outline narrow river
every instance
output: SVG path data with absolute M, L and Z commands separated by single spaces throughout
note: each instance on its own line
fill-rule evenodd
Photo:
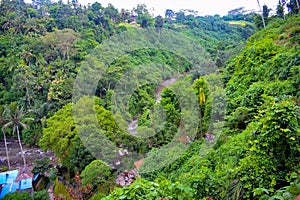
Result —
M 160 102 L 161 100 L 161 93 L 163 89 L 167 87 L 176 82 L 177 79 L 173 78 L 169 79 L 167 79 L 158 84 L 158 86 L 155 92 L 156 98 L 156 103 Z M 138 119 L 133 119 L 128 125 L 128 127 L 127 131 L 131 134 L 135 136 L 137 135 L 138 121 Z

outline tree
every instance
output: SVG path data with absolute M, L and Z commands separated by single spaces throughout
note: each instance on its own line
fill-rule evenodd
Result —
M 98 2 L 96 2 L 92 4 L 90 9 L 94 12 L 96 12 L 100 10 L 101 9 L 103 9 L 102 5 Z
M 139 15 L 148 15 L 149 14 L 146 4 L 137 4 L 137 7 L 133 9 L 135 12 L 136 13 Z
M 59 56 L 60 56 L 62 60 L 67 60 L 76 53 L 74 46 L 76 41 L 78 40 L 79 36 L 73 29 L 71 29 L 65 28 L 67 29 L 60 30 L 56 30 L 53 32 L 49 33 L 42 38 L 43 44 L 44 42 L 44 47 L 47 48 L 45 54 L 46 60 L 54 60 Z
M 61 159 L 64 164 L 68 166 L 69 161 L 68 160 L 69 153 L 71 152 L 74 140 L 75 142 L 78 136 L 75 124 L 72 115 L 72 104 L 68 104 L 58 111 L 51 117 L 46 121 L 47 126 L 43 130 L 43 135 L 39 142 L 39 146 L 45 150 L 50 149 L 54 152 L 57 157 Z
M 161 31 L 163 27 L 164 21 L 162 17 L 162 15 L 161 17 L 160 15 L 156 17 L 155 20 L 155 26 L 158 32 L 161 33 Z
M 19 124 L 22 128 L 27 129 L 28 127 L 29 126 L 22 121 L 34 120 L 32 119 L 34 118 L 29 118 L 25 117 L 27 113 L 24 112 L 23 108 L 20 108 L 14 105 L 13 105 L 9 108 L 5 110 L 5 115 L 8 122 L 3 126 L 3 130 L 10 126 L 12 126 L 13 132 L 13 136 L 15 131 L 17 132 L 18 141 L 20 146 L 22 158 L 23 158 L 24 165 L 24 169 L 26 169 L 26 161 L 23 149 L 21 139 L 20 140 Z
M 130 12 L 129 10 L 121 9 L 121 14 L 120 12 L 123 23 L 124 22 L 130 22 L 131 19 Z
M 183 23 L 185 19 L 185 15 L 184 12 L 176 12 L 176 21 L 179 23 Z
M 87 108 L 83 102 L 91 101 L 94 102 L 93 99 L 86 96 L 77 103 L 75 105 L 76 112 L 81 113 L 82 117 L 78 119 L 77 124 L 75 124 L 72 111 L 72 103 L 67 104 L 59 110 L 51 117 L 46 122 L 46 128 L 43 129 L 43 135 L 39 142 L 39 146 L 45 150 L 51 149 L 64 165 L 75 171 L 79 170 L 80 171 L 90 162 L 96 157 L 110 155 L 99 151 L 104 149 L 99 147 L 101 141 L 100 137 L 113 141 L 116 143 L 122 142 L 123 145 L 126 145 L 124 140 L 125 134 L 120 131 L 111 112 L 96 104 L 95 109 L 98 122 L 105 135 L 100 134 L 92 122 L 94 115 L 89 110 L 93 108 Z M 130 141 L 134 143 L 136 142 L 135 138 L 130 138 Z M 112 148 L 104 148 L 109 152 L 111 152 Z M 100 99 L 94 98 L 98 101 Z
M 200 135 L 201 139 L 203 137 L 202 122 L 202 112 L 201 114 L 202 110 L 201 112 L 202 107 L 206 100 L 206 97 L 204 91 L 202 87 L 200 87 L 199 90 L 199 97 L 200 113 L 200 132 L 201 130 Z
M 267 25 L 268 21 L 268 17 L 269 15 L 270 9 L 268 9 L 267 5 L 264 5 L 263 8 L 263 16 L 265 25 Z
M 137 22 L 141 25 L 142 28 L 146 28 L 151 26 L 153 21 L 153 19 L 150 15 L 146 14 L 139 14 L 137 18 Z
M 6 157 L 9 171 L 11 168 L 9 159 L 9 155 L 7 145 L 6 137 L 4 129 L 4 127 L 2 127 L 2 131 L 3 135 L 5 148 L 6 152 Z M 2 125 L 5 123 L 4 110 L 4 109 L 1 105 L 0 110 L 0 125 Z
M 24 100 L 21 105 L 22 105 L 26 108 L 31 107 L 33 100 L 37 98 L 36 97 L 34 94 L 34 88 L 39 88 L 34 85 L 38 82 L 37 79 L 37 77 L 35 77 L 35 71 L 33 70 L 28 66 L 22 61 L 22 63 L 18 66 L 17 66 L 15 70 L 15 74 L 13 77 L 13 85 L 14 90 L 20 92 L 25 91 L 25 98 L 23 98 Z
M 278 17 L 281 17 L 285 19 L 285 15 L 284 10 L 285 10 L 286 0 L 279 0 L 279 4 L 277 5 L 277 9 L 276 13 Z
M 168 24 L 169 22 L 171 25 L 172 22 L 173 17 L 174 19 L 175 13 L 174 11 L 170 9 L 166 9 L 165 13 L 165 17 L 168 18 Z
M 206 127 L 204 122 L 208 121 L 207 117 L 210 117 L 210 114 L 209 107 L 206 102 L 209 97 L 209 92 L 208 87 L 205 80 L 201 77 L 193 81 L 193 86 L 195 94 L 197 95 L 200 108 L 200 137 L 203 137 L 203 128 L 204 130 L 208 129 Z
M 104 13 L 108 16 L 110 17 L 110 18 L 113 23 L 119 22 L 120 16 L 118 11 L 112 4 L 108 4 L 108 5 L 105 9 Z
M 81 173 L 89 163 L 96 159 L 95 158 L 91 153 L 91 152 L 86 149 L 80 138 L 78 138 L 73 142 L 73 146 L 70 152 L 69 158 L 70 162 L 70 168 Z
M 278 17 L 283 18 L 284 18 L 284 8 L 281 1 L 279 0 L 279 2 L 276 9 L 276 13 Z
M 68 167 L 70 171 L 82 171 L 86 165 L 94 159 L 90 152 L 87 151 L 85 147 L 82 143 L 77 132 L 77 129 L 74 122 L 72 114 L 72 104 L 68 104 L 58 111 L 51 117 L 47 121 L 47 127 L 43 129 L 43 135 L 38 144 L 45 150 L 50 149 L 54 152 L 56 156 L 64 166 Z
M 290 0 L 290 1 L 287 5 L 289 12 L 293 14 L 297 14 L 299 11 L 299 4 L 298 0 Z
M 258 5 L 260 14 L 262 19 L 263 25 L 264 28 L 266 26 L 263 14 L 261 8 L 259 0 L 257 0 Z

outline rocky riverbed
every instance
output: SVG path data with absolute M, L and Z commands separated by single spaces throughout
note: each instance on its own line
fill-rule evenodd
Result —
M 23 145 L 23 148 L 25 156 L 27 167 L 29 172 L 34 166 L 34 161 L 37 160 L 41 159 L 48 156 L 52 163 L 56 162 L 55 161 L 55 158 L 54 153 L 49 151 L 47 152 L 42 151 L 42 149 L 38 147 L 34 146 L 29 146 Z M 17 140 L 8 140 L 7 143 L 9 154 L 11 169 L 19 169 L 23 168 L 23 160 L 21 155 L 22 155 L 19 144 Z M 2 166 L 8 166 L 7 163 L 5 147 L 3 140 L 0 143 L 0 168 L 6 168 Z

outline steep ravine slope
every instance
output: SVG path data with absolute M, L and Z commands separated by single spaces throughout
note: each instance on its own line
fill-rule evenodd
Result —
M 144 179 L 139 180 L 129 187 L 115 190 L 107 199 L 116 199 L 120 197 L 131 200 L 129 196 L 134 193 L 142 196 L 146 199 L 155 193 L 173 199 L 220 199 L 268 199 L 276 197 L 282 199 L 294 199 L 299 195 L 300 127 L 300 86 L 299 82 L 300 78 L 300 16 L 292 16 L 285 20 L 277 18 L 270 21 L 267 27 L 250 37 L 246 46 L 239 54 L 229 61 L 223 76 L 227 94 L 227 109 L 226 124 L 222 134 L 214 148 L 205 155 L 201 157 L 201 144 L 203 140 L 194 141 L 189 150 L 176 161 L 169 166 L 164 167 L 160 172 L 144 175 Z

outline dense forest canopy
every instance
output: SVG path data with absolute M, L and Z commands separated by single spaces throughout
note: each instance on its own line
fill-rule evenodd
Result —
M 9 153 L 8 142 L 17 139 L 21 149 L 24 172 L 28 167 L 22 147 L 36 147 L 53 152 L 57 160 L 54 167 L 47 158 L 35 161 L 32 172 L 46 175 L 55 197 L 60 199 L 295 199 L 300 193 L 299 163 L 300 159 L 300 47 L 300 29 L 299 0 L 279 1 L 275 15 L 270 16 L 270 9 L 264 4 L 261 13 L 250 13 L 241 8 L 233 9 L 224 16 L 200 16 L 194 10 L 181 10 L 177 12 L 167 8 L 164 16 L 153 17 L 145 4 L 139 4 L 131 10 L 119 9 L 110 4 L 105 7 L 99 2 L 84 6 L 73 0 L 66 3 L 47 0 L 35 0 L 28 4 L 22 0 L 0 0 L 0 116 L 1 138 L 6 150 L 2 170 L 10 170 L 15 168 Z M 32 193 L 15 193 L 6 195 L 3 199 L 50 199 L 47 190 L 40 189 Z M 130 178 L 122 185 L 117 180 L 121 177 Z

